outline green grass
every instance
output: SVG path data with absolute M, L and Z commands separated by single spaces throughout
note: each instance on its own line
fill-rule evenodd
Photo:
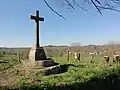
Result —
M 64 72 L 59 74 L 46 76 L 40 75 L 36 75 L 33 73 L 28 76 L 29 77 L 22 76 L 19 81 L 19 82 L 16 86 L 21 88 L 25 90 L 25 89 L 29 90 L 34 89 L 45 90 L 58 90 L 62 88 L 67 88 L 71 88 L 74 87 L 74 89 L 72 90 L 79 90 L 77 89 L 82 88 L 87 87 L 83 85 L 88 85 L 92 83 L 93 87 L 96 88 L 94 85 L 96 84 L 95 81 L 88 84 L 84 84 L 90 82 L 91 80 L 98 79 L 103 80 L 108 76 L 113 76 L 117 75 L 116 79 L 120 74 L 120 69 L 116 64 L 112 63 L 112 60 L 110 60 L 110 64 L 111 62 L 112 66 L 107 66 L 103 64 L 103 57 L 99 56 L 96 56 L 94 59 L 94 63 L 90 63 L 90 57 L 88 56 L 82 56 L 81 59 L 81 61 L 77 61 L 72 58 L 72 59 L 69 60 L 71 61 L 67 61 L 67 58 L 56 57 L 52 58 L 56 61 L 54 62 L 60 63 Z M 31 80 L 30 84 L 28 81 L 30 81 Z M 14 86 L 11 88 L 15 88 Z M 87 90 L 89 89 L 85 89 L 83 90 Z M 96 90 L 95 88 L 94 90 Z M 108 82 L 109 84 L 109 81 Z
M 17 56 L 15 55 L 11 55 L 7 54 L 9 55 L 2 55 L 4 56 L 0 57 L 0 60 L 2 60 L 7 63 L 0 63 L 0 71 L 2 71 L 10 68 L 14 65 L 19 63 L 18 60 Z

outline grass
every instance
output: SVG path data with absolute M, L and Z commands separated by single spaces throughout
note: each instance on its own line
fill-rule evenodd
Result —
M 33 73 L 26 77 L 27 76 L 20 76 L 17 83 L 12 86 L 8 87 L 12 89 L 19 88 L 20 88 L 24 90 L 35 90 L 33 89 L 40 90 L 62 90 L 60 89 L 69 90 L 80 90 L 78 89 L 84 90 L 88 90 L 91 85 L 92 90 L 99 90 L 99 84 L 100 85 L 105 82 L 107 82 L 108 83 L 104 85 L 106 85 L 110 84 L 111 81 L 115 79 L 116 81 L 113 83 L 111 84 L 115 85 L 116 84 L 114 83 L 119 82 L 120 69 L 116 64 L 112 63 L 112 60 L 110 60 L 110 64 L 111 62 L 112 66 L 107 66 L 103 64 L 103 57 L 102 57 L 98 55 L 94 59 L 94 63 L 90 63 L 90 57 L 88 56 L 83 56 L 81 57 L 81 61 L 77 61 L 72 58 L 70 61 L 67 61 L 67 58 L 59 57 L 55 57 L 52 59 L 56 60 L 54 61 L 61 64 L 61 67 L 63 71 L 64 72 L 59 74 L 46 76 L 41 75 L 37 75 Z M 8 66 L 11 65 L 10 62 Z M 97 84 L 98 80 L 100 82 Z M 116 87 L 120 85 L 117 85 Z M 11 61 L 14 62 L 16 61 Z M 112 76 L 112 80 L 111 78 Z M 98 89 L 96 89 L 97 87 Z M 3 66 L 4 68 L 4 65 Z M 105 80 L 107 81 L 104 81 Z M 96 85 L 98 86 L 95 86 Z
M 0 63 L 0 71 L 2 71 L 10 68 L 14 65 L 19 63 L 18 62 L 16 55 L 11 55 L 7 54 L 9 55 L 2 55 L 2 57 L 0 57 L 0 60 L 2 60 L 6 63 Z

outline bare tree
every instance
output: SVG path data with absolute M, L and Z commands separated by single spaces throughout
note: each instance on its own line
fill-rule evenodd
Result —
M 85 2 L 83 3 L 87 3 L 87 4 L 92 6 L 95 7 L 98 12 L 102 15 L 102 13 L 103 15 L 102 10 L 110 10 L 118 12 L 120 12 L 120 8 L 119 10 L 120 6 L 119 8 L 120 4 L 120 0 L 60 0 L 58 1 L 62 3 L 62 6 L 68 6 L 69 8 L 70 9 L 75 10 L 73 9 L 79 8 L 84 11 L 88 12 L 88 9 L 84 9 L 87 7 L 83 6 L 82 5 L 81 1 Z M 57 15 L 66 20 L 66 19 L 63 15 L 59 13 L 59 11 L 54 10 L 52 6 L 49 4 L 48 0 L 44 0 L 45 3 L 48 7 L 49 8 Z M 53 0 L 49 0 L 51 1 Z

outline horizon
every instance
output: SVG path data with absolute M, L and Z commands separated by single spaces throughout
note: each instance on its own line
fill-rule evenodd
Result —
M 76 46 L 84 47 L 85 46 L 93 45 L 94 47 L 94 45 L 97 46 L 112 45 L 119 45 L 120 43 L 116 44 L 111 44 L 105 43 L 107 44 L 94 44 L 82 45 L 73 45 L 73 47 Z M 35 46 L 33 46 L 0 46 L 0 48 L 31 48 Z M 44 45 L 41 47 L 52 46 L 59 47 L 59 46 L 63 47 L 62 46 L 72 47 L 72 45 Z
M 98 13 L 96 9 L 91 6 L 86 6 L 86 8 L 90 8 L 88 13 L 81 10 L 77 9 L 71 12 L 66 12 L 66 9 L 59 5 L 59 3 L 53 1 L 49 2 L 52 7 L 67 18 L 67 20 L 64 20 L 51 11 L 45 4 L 43 1 L 36 0 L 34 1 L 22 1 L 24 0 L 19 1 L 11 0 L 12 1 L 3 0 L 0 4 L 0 10 L 1 12 L 0 17 L 0 31 L 1 29 L 0 38 L 0 47 L 30 47 L 34 46 L 35 42 L 35 24 L 33 20 L 29 19 L 30 15 L 34 15 L 36 9 L 39 10 L 39 13 L 42 18 L 43 16 L 45 20 L 42 22 L 40 22 L 40 46 L 54 45 L 57 46 L 63 45 L 64 46 L 68 45 L 68 46 L 75 42 L 79 43 L 82 45 L 102 45 L 106 44 L 110 41 L 120 42 L 119 38 L 120 38 L 119 34 L 120 32 L 119 28 L 120 28 L 119 22 L 120 24 L 119 14 L 118 12 L 108 11 L 107 10 L 103 12 L 103 16 L 102 16 Z

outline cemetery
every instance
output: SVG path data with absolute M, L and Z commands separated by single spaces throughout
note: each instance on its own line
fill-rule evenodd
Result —
M 120 45 L 102 45 L 94 46 L 96 45 L 86 46 L 41 46 L 39 42 L 39 29 L 40 31 L 39 25 L 39 21 L 44 21 L 44 18 L 39 16 L 39 12 L 37 9 L 35 12 L 35 16 L 31 15 L 30 18 L 31 19 L 35 21 L 35 31 L 36 29 L 35 42 L 36 42 L 34 47 L 26 48 L 0 48 L 0 90 L 9 90 L 7 89 L 14 90 L 65 90 L 90 90 L 88 89 L 97 90 L 118 90 L 119 87 L 120 89 L 120 67 L 120 55 L 120 51 L 117 49 L 120 48 Z

